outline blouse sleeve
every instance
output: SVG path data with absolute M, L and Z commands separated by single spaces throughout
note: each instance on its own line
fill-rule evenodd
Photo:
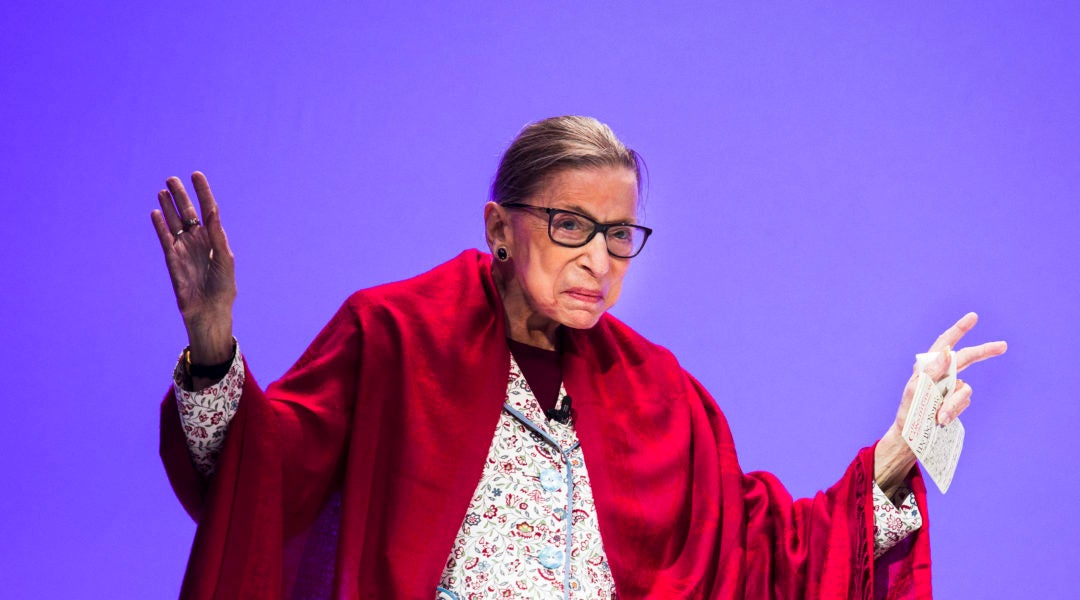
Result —
M 874 558 L 880 557 L 912 533 L 922 527 L 922 517 L 914 494 L 910 489 L 904 488 L 896 495 L 901 501 L 894 503 L 875 483 L 873 487 L 874 543 Z
M 233 360 L 225 377 L 212 386 L 197 391 L 185 390 L 186 374 L 182 358 L 178 361 L 173 374 L 173 386 L 182 427 L 193 464 L 202 476 L 208 478 L 213 474 L 230 423 L 237 410 L 245 379 L 245 368 L 238 344 Z
M 262 390 L 238 348 L 225 379 L 197 393 L 185 387 L 183 364 L 178 371 L 162 405 L 160 453 L 173 489 L 190 515 L 198 522 L 215 497 L 239 493 L 258 502 L 276 493 L 289 534 L 301 530 L 314 520 L 339 481 L 356 394 L 362 338 L 359 320 L 350 301 L 343 305 L 299 359 L 282 378 Z M 230 514 L 230 509 L 221 509 L 221 515 Z

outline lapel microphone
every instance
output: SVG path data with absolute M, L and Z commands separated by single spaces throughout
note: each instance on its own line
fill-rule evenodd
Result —
M 548 409 L 544 411 L 547 418 L 551 420 L 554 420 L 562 424 L 567 424 L 570 422 L 572 414 L 572 401 L 571 396 L 567 395 L 562 398 L 558 408 Z

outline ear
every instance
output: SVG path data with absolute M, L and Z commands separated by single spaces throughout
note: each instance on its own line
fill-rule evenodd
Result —
M 513 234 L 508 212 L 505 208 L 494 202 L 489 201 L 485 206 L 484 210 L 485 230 L 486 240 L 490 251 L 494 254 L 496 248 L 501 246 L 510 247 L 512 242 Z

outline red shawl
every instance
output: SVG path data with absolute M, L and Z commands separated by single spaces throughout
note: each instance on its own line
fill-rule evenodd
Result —
M 198 525 L 181 595 L 185 598 L 275 598 L 313 593 L 343 598 L 431 598 L 480 476 L 505 395 L 509 358 L 502 306 L 490 274 L 490 256 L 469 250 L 453 260 L 411 280 L 361 291 L 351 296 L 289 372 L 263 393 L 248 370 L 239 409 L 228 433 L 215 476 L 207 483 L 193 470 L 171 391 L 162 404 L 161 452 L 172 486 Z M 925 490 L 916 472 L 913 483 L 925 524 L 886 564 L 879 560 L 876 586 L 873 556 L 871 483 L 874 450 L 863 448 L 837 485 L 813 498 L 794 501 L 771 474 L 741 472 L 727 423 L 715 401 L 666 349 L 654 345 L 608 314 L 591 330 L 566 330 L 562 344 L 564 383 L 577 411 L 577 434 L 589 469 L 603 541 L 620 598 L 930 598 L 930 569 Z

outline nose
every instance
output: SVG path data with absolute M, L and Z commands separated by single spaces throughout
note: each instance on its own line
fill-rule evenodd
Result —
M 608 252 L 606 239 L 604 234 L 598 233 L 583 248 L 582 263 L 584 267 L 597 277 L 601 277 L 607 274 L 611 265 L 611 257 Z

